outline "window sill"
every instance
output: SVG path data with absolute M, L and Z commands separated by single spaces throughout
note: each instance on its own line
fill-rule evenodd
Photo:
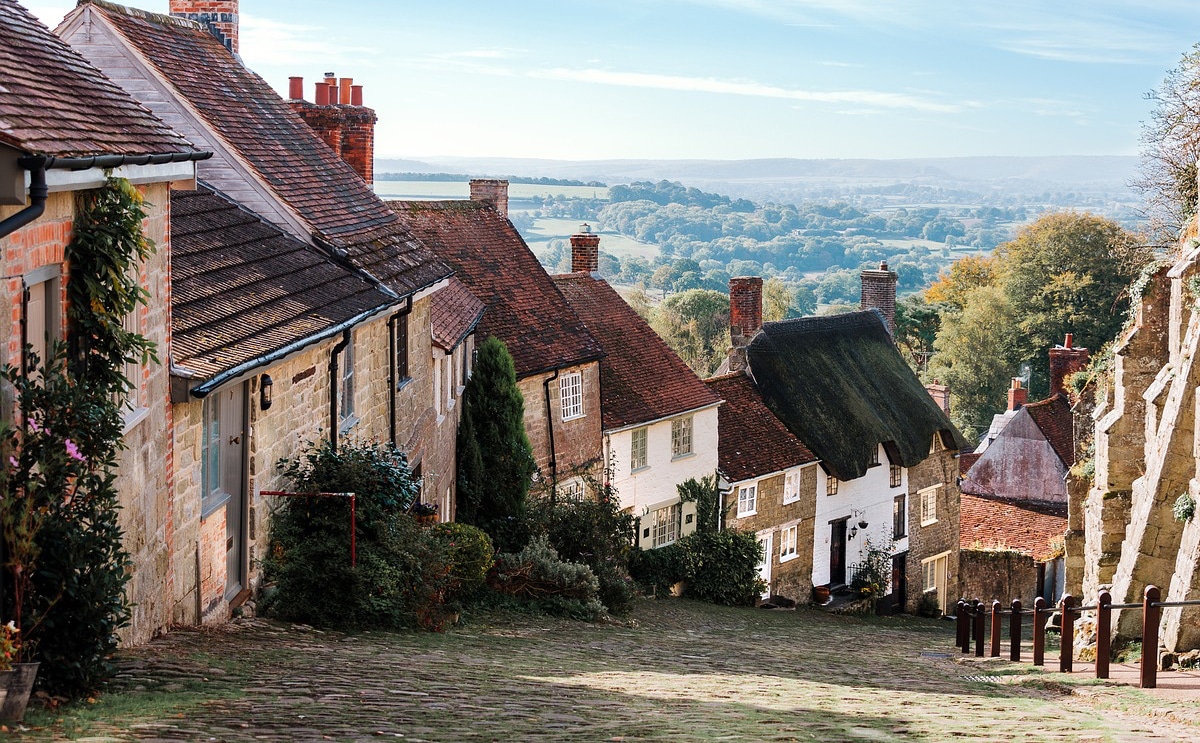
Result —
M 646 471 L 650 469 L 650 465 L 646 465 L 631 469 L 630 473 L 631 475 L 640 473 Z
M 340 421 L 338 431 L 339 435 L 346 433 L 356 426 L 361 420 L 355 416 L 351 417 Z
M 397 391 L 402 390 L 407 387 L 414 382 L 414 378 L 408 376 L 398 381 L 396 389 Z
M 781 556 L 779 560 L 780 564 L 786 563 L 794 560 L 799 557 L 798 553 L 794 553 L 786 556 Z
M 216 512 L 220 510 L 231 500 L 232 496 L 225 492 L 221 496 L 202 502 L 201 521 L 205 521 Z
M 938 519 L 934 519 L 929 521 L 922 521 L 920 525 L 924 527 L 930 526 L 938 523 Z
M 783 501 L 782 500 L 783 505 L 787 505 L 798 502 L 801 500 L 798 494 L 797 496 L 790 498 L 790 499 L 785 497 Z
M 140 407 L 131 411 L 124 416 L 123 423 L 123 433 L 128 433 L 149 417 L 149 407 Z
M 745 518 L 757 515 L 757 511 L 755 509 L 754 511 L 738 512 L 737 517 L 738 519 Z
M 676 461 L 690 458 L 695 456 L 695 452 L 690 452 L 686 453 L 678 454 L 673 454 L 672 461 Z
M 565 416 L 560 419 L 564 423 L 585 418 L 587 414 L 579 414 L 577 415 Z

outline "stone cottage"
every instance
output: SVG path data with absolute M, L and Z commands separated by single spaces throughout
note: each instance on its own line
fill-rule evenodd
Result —
M 5 92 L 0 99 L 0 255 L 4 264 L 3 290 L 11 321 L 0 324 L 4 364 L 24 365 L 26 344 L 44 361 L 48 347 L 65 336 L 65 288 L 71 272 L 63 257 L 77 217 L 76 194 L 102 185 L 109 175 L 130 180 L 146 199 L 145 235 L 156 243 L 156 253 L 138 267 L 138 280 L 150 301 L 125 321 L 127 326 L 155 343 L 161 356 L 169 343 L 171 242 L 168 219 L 171 188 L 193 188 L 197 162 L 211 155 L 182 138 L 76 53 L 12 0 L 0 0 L 0 74 Z M 126 370 L 135 386 L 129 397 L 117 485 L 123 509 L 119 518 L 135 570 L 127 589 L 134 604 L 131 625 L 122 632 L 125 642 L 141 642 L 170 623 L 173 600 L 160 567 L 168 562 L 174 537 L 170 493 L 174 479 L 169 442 L 168 370 L 165 364 L 150 363 Z

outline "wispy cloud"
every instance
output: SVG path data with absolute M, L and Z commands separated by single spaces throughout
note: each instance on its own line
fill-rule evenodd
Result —
M 528 50 L 508 48 L 488 48 L 486 49 L 477 49 L 447 52 L 439 55 L 440 57 L 452 59 L 456 58 L 469 59 L 512 59 L 520 57 L 527 53 Z
M 240 16 L 240 47 L 247 64 L 251 66 L 295 66 L 308 63 L 333 64 L 343 64 L 353 61 L 356 66 L 363 66 L 372 55 L 370 48 L 339 43 L 333 40 L 319 27 L 284 22 L 242 12 Z
M 529 72 L 530 76 L 555 80 L 566 80 L 594 84 L 676 91 L 769 98 L 844 105 L 853 104 L 891 109 L 906 109 L 953 114 L 962 108 L 959 104 L 939 102 L 928 98 L 901 93 L 865 90 L 821 91 L 792 89 L 751 81 L 614 71 L 595 69 L 574 69 L 558 68 Z

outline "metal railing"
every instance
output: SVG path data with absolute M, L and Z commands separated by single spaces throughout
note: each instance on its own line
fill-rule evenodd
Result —
M 1140 665 L 1140 684 L 1142 688 L 1155 688 L 1157 684 L 1159 627 L 1162 608 L 1200 606 L 1200 600 L 1162 602 L 1159 588 L 1151 585 L 1145 589 L 1143 602 L 1135 604 L 1113 604 L 1109 591 L 1100 591 L 1096 605 L 1080 606 L 1077 598 L 1068 594 L 1063 596 L 1057 607 L 1062 619 L 1059 655 L 1059 672 L 1073 673 L 1075 619 L 1084 612 L 1096 612 L 1097 636 L 1095 675 L 1097 679 L 1108 679 L 1110 675 L 1112 610 L 1142 608 L 1142 657 Z M 997 599 L 988 606 L 977 599 L 970 601 L 960 598 L 955 609 L 956 625 L 956 646 L 969 655 L 973 641 L 975 657 L 984 657 L 985 634 L 989 635 L 990 657 L 1001 657 L 1002 625 L 1004 617 L 1009 618 L 1009 659 L 1018 663 L 1021 659 L 1023 617 L 1032 615 L 1032 662 L 1036 667 L 1045 665 L 1045 643 L 1046 625 L 1053 611 L 1042 597 L 1037 597 L 1033 609 L 1024 609 L 1020 600 L 1013 600 L 1006 610 Z M 990 633 L 984 632 L 990 616 Z

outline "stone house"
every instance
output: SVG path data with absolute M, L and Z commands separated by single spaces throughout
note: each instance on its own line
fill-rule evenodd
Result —
M 278 299 L 281 313 L 269 328 L 248 320 L 253 305 L 217 302 L 204 321 L 222 325 L 231 335 L 196 338 L 194 350 L 204 352 L 228 340 L 215 357 L 195 356 L 186 367 L 173 356 L 171 435 L 175 472 L 171 518 L 176 535 L 169 560 L 173 594 L 171 622 L 219 621 L 258 579 L 255 558 L 264 549 L 271 501 L 260 493 L 285 489 L 274 463 L 304 442 L 324 436 L 390 441 L 405 451 L 425 486 L 424 500 L 441 504 L 443 518 L 453 517 L 454 438 L 458 417 L 454 404 L 468 365 L 471 330 L 480 310 L 452 280 L 453 271 L 412 236 L 369 187 L 372 112 L 361 105 L 361 90 L 346 79 L 336 81 L 337 103 L 329 97 L 331 82 L 323 82 L 328 103 L 314 118 L 303 100 L 284 101 L 231 52 L 237 44 L 237 1 L 171 0 L 171 12 L 190 18 L 154 14 L 98 1 L 80 3 L 58 29 L 64 39 L 175 129 L 214 154 L 197 175 L 213 194 L 260 219 L 246 227 L 328 272 L 342 271 L 342 279 L 327 295 L 293 299 L 282 296 L 304 284 L 281 265 L 276 295 L 245 297 L 263 303 Z M 216 441 L 226 448 L 218 482 L 204 477 Z M 289 324 L 286 314 L 326 301 L 337 308 Z M 210 275 L 210 300 L 225 282 L 237 288 L 236 277 Z M 266 376 L 271 378 L 272 413 L 265 409 Z M 248 250 L 235 233 L 217 239 Z M 231 250 L 229 261 L 248 260 L 251 254 Z M 445 314 L 464 314 L 448 323 Z M 252 345 L 259 353 L 244 357 Z
M 637 544 L 644 549 L 664 546 L 695 530 L 696 504 L 681 501 L 677 486 L 691 479 L 698 479 L 715 474 L 718 450 L 718 407 L 721 401 L 607 282 L 597 276 L 599 236 L 585 230 L 571 237 L 573 273 L 554 277 L 554 283 L 605 353 L 599 362 L 601 415 L 607 482 L 616 490 L 621 506 L 639 518 Z
M 109 174 L 130 180 L 145 197 L 144 234 L 156 243 L 156 252 L 137 268 L 139 281 L 150 301 L 127 319 L 127 326 L 156 343 L 160 357 L 170 340 L 170 188 L 193 188 L 197 161 L 210 156 L 179 136 L 55 36 L 13 0 L 0 0 L 0 73 L 5 91 L 0 101 L 0 253 L 4 266 L 3 297 L 11 320 L 0 324 L 3 364 L 24 365 L 26 343 L 44 361 L 48 347 L 68 332 L 65 317 L 65 290 L 71 270 L 64 257 L 77 217 L 76 193 L 102 185 Z M 121 632 L 126 642 L 140 642 L 170 623 L 172 600 L 161 566 L 167 562 L 173 534 L 169 495 L 174 476 L 169 441 L 168 369 L 164 364 L 149 363 L 126 371 L 136 386 L 130 395 L 117 486 L 122 507 L 120 521 L 135 570 L 127 589 L 134 604 L 131 626 Z
M 1200 369 L 1195 362 L 1200 346 L 1200 321 L 1195 288 L 1200 271 L 1200 243 L 1194 218 L 1170 263 L 1153 269 L 1135 303 L 1133 320 L 1115 341 L 1111 372 L 1097 382 L 1094 411 L 1094 473 L 1089 490 L 1071 488 L 1067 550 L 1069 591 L 1081 590 L 1084 603 L 1094 601 L 1099 590 L 1109 587 L 1114 603 L 1141 603 L 1147 585 L 1158 586 L 1165 601 L 1200 600 L 1200 520 L 1194 516 L 1177 518 L 1174 510 L 1200 499 L 1200 444 L 1198 440 L 1196 389 L 1200 382 Z M 1164 609 L 1159 639 L 1171 651 L 1180 652 L 1200 647 L 1200 611 L 1192 607 Z M 1130 639 L 1141 635 L 1141 610 L 1122 610 L 1114 621 L 1114 633 Z
M 754 531 L 763 547 L 763 560 L 758 571 L 768 586 L 768 594 L 806 603 L 812 594 L 817 492 L 820 470 L 815 457 L 774 415 L 763 401 L 753 381 L 744 373 L 730 373 L 704 381 L 724 402 L 719 411 L 719 473 L 721 478 L 723 527 Z
M 524 422 L 539 471 L 533 491 L 575 498 L 584 492 L 587 478 L 600 478 L 603 467 L 600 360 L 605 352 L 564 297 L 507 217 L 508 195 L 506 181 L 478 180 L 471 182 L 471 200 L 388 202 L 403 224 L 457 272 L 457 276 L 487 307 L 477 332 L 503 340 L 513 358 L 518 382 L 524 401 Z
M 761 284 L 736 278 L 731 283 L 731 369 L 749 375 L 766 406 L 818 460 L 812 547 L 812 584 L 836 587 L 853 582 L 854 574 L 871 547 L 887 549 L 891 556 L 890 602 L 900 610 L 915 611 L 923 595 L 931 592 L 944 612 L 958 589 L 959 505 L 957 453 L 966 442 L 896 350 L 886 318 L 877 308 L 830 317 L 810 317 L 756 325 L 762 313 L 745 310 L 761 306 Z M 883 280 L 894 283 L 894 274 L 882 268 Z M 864 274 L 864 296 L 868 295 L 866 283 L 876 277 Z

